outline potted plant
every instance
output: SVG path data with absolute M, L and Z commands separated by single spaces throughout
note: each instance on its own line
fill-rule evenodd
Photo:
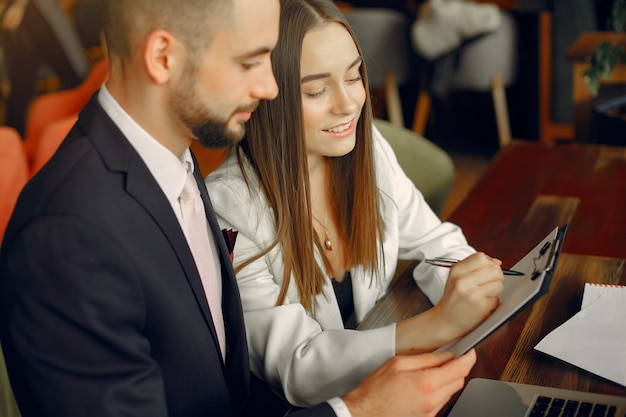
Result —
M 613 72 L 616 64 L 621 63 L 626 63 L 626 54 L 622 46 L 619 38 L 625 35 L 626 29 L 626 0 L 614 0 L 611 10 L 609 25 L 612 30 L 618 34 L 618 38 L 615 42 L 611 43 L 604 41 L 600 42 L 595 48 L 590 58 L 590 67 L 585 71 L 584 76 L 585 81 L 589 89 L 595 97 L 598 93 L 600 86 L 602 80 L 608 80 Z

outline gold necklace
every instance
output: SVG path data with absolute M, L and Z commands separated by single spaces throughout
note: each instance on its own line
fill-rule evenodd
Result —
M 332 245 L 332 243 L 329 237 L 327 226 L 328 214 L 326 212 L 325 222 L 323 223 L 314 215 L 313 214 L 313 218 L 322 226 L 324 230 L 325 238 L 323 242 L 324 249 L 328 251 L 332 251 L 333 250 Z

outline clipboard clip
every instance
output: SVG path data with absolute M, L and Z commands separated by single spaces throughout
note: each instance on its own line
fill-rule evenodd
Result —
M 560 242 L 558 239 L 554 239 L 545 243 L 539 251 L 538 257 L 533 258 L 533 263 L 534 269 L 531 275 L 531 280 L 536 280 L 542 273 L 551 271 L 554 266 L 558 249 Z M 542 270 L 539 270 L 537 266 L 537 262 L 543 258 L 546 253 L 548 253 L 546 264 Z

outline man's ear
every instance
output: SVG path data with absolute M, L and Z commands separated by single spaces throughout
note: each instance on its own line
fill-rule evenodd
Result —
M 162 30 L 158 30 L 151 33 L 146 40 L 143 57 L 147 71 L 155 83 L 162 84 L 168 82 L 172 76 L 172 71 L 175 70 L 178 59 L 176 52 L 178 46 L 175 38 L 169 32 Z

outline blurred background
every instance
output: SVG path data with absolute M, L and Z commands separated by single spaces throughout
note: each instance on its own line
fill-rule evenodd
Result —
M 616 30 L 612 23 L 616 4 L 621 7 L 622 23 L 626 22 L 626 0 L 342 0 L 336 2 L 346 15 L 361 45 L 367 66 L 376 117 L 384 119 L 424 137 L 448 152 L 454 161 L 457 180 L 451 198 L 460 201 L 498 150 L 512 138 L 549 144 L 580 141 L 626 145 L 625 112 L 620 110 L 614 118 L 609 112 L 623 107 L 618 99 L 625 96 L 626 71 L 619 61 L 626 62 L 623 55 L 616 58 L 616 75 L 611 92 L 603 82 L 598 95 L 593 97 L 584 80 L 596 46 L 607 38 L 612 44 L 624 44 L 623 28 Z M 0 126 L 12 127 L 24 142 L 29 175 L 33 174 L 52 154 L 73 123 L 80 108 L 108 76 L 101 30 L 101 0 L 0 0 Z M 600 60 L 611 61 L 615 55 L 607 53 Z

